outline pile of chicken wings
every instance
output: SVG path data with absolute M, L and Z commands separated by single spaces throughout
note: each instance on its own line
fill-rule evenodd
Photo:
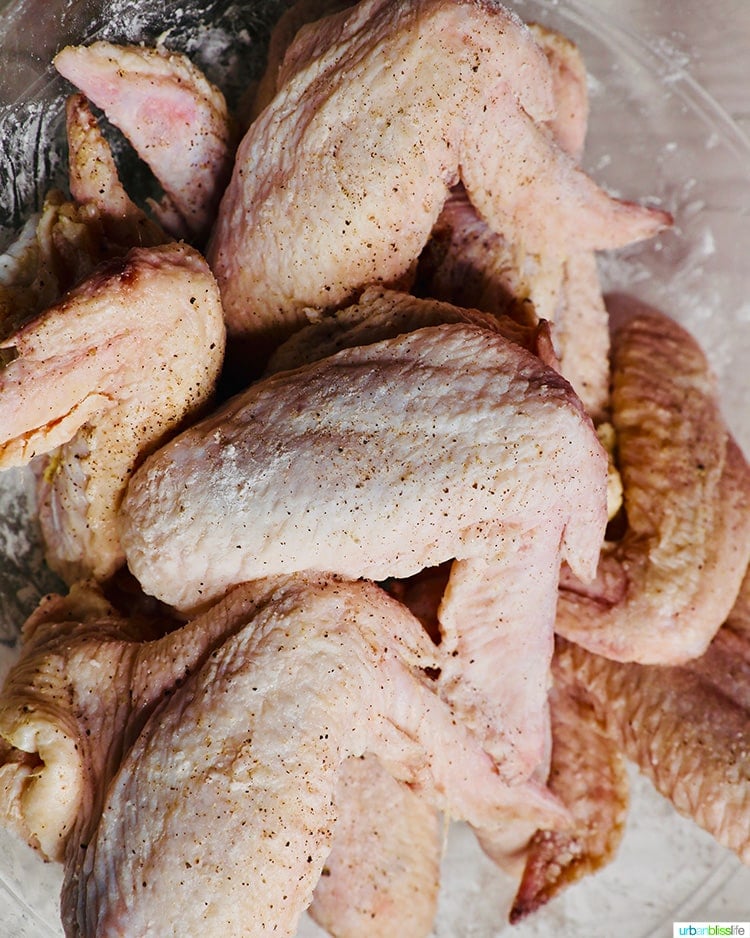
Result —
M 30 466 L 47 562 L 62 584 L 22 625 L 19 656 L 0 692 L 0 819 L 47 859 L 64 864 L 61 916 L 68 936 L 294 935 L 306 910 L 333 937 L 428 936 L 435 922 L 446 818 L 468 823 L 486 854 L 517 881 L 510 921 L 517 921 L 614 857 L 627 813 L 626 759 L 633 760 L 677 808 L 750 863 L 750 471 L 722 416 L 714 377 L 699 344 L 670 317 L 624 296 L 604 303 L 595 253 L 654 238 L 672 222 L 662 209 L 612 197 L 580 168 L 588 115 L 586 67 L 575 44 L 495 3 L 472 0 L 302 0 L 281 18 L 270 44 L 266 73 L 237 114 L 185 55 L 165 48 L 99 42 L 60 50 L 54 67 L 74 87 L 67 101 L 68 192 L 53 190 L 9 251 L 0 297 L 0 468 Z M 161 198 L 135 203 L 107 141 L 107 121 L 124 132 L 159 182 Z

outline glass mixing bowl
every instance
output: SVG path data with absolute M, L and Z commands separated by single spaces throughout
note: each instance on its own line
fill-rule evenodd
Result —
M 750 306 L 746 285 L 747 247 L 750 243 L 750 144 L 722 110 L 686 73 L 683 61 L 583 0 L 514 0 L 521 17 L 542 22 L 569 35 L 582 48 L 591 76 L 591 120 L 585 159 L 586 168 L 610 190 L 628 197 L 654 199 L 675 214 L 675 228 L 649 244 L 633 247 L 602 259 L 602 273 L 607 289 L 624 290 L 668 312 L 692 330 L 700 340 L 718 374 L 727 419 L 742 447 L 750 453 L 750 417 L 744 405 L 750 394 Z M 164 33 L 167 44 L 188 52 L 233 101 L 262 68 L 268 32 L 284 3 L 180 0 L 157 5 L 136 0 L 45 0 L 14 0 L 0 10 L 0 232 L 8 240 L 50 185 L 64 183 L 65 162 L 61 120 L 64 87 L 50 69 L 50 58 L 62 44 L 105 37 L 117 40 L 152 40 Z M 435 937 L 470 938 L 577 936 L 649 938 L 671 934 L 672 921 L 750 919 L 750 870 L 676 812 L 632 769 L 632 803 L 627 830 L 615 862 L 569 890 L 518 926 L 504 926 L 509 886 L 478 850 L 470 833 L 459 824 L 449 832 Z M 0 475 L 0 674 L 11 662 L 19 625 L 41 595 L 56 584 L 43 565 L 33 515 L 33 497 L 28 473 L 12 471 Z M 0 938 L 41 938 L 61 934 L 56 904 L 61 872 L 0 831 Z M 306 919 L 300 933 L 310 938 L 323 934 Z

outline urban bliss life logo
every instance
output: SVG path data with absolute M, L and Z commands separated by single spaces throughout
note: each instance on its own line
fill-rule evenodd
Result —
M 692 923 L 674 923 L 673 930 L 673 938 L 685 936 L 746 936 L 750 937 L 750 923 L 730 922 L 711 923 L 703 922 L 694 922 Z

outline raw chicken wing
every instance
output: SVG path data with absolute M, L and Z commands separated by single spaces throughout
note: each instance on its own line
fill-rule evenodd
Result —
M 163 614 L 125 617 L 107 602 L 96 583 L 79 583 L 65 596 L 48 597 L 25 625 L 20 661 L 12 668 L 0 696 L 0 812 L 5 822 L 49 858 L 65 861 L 63 908 L 69 934 L 80 935 L 88 896 L 107 890 L 108 875 L 91 870 L 92 847 L 103 810 L 112 818 L 103 801 L 125 757 L 132 771 L 142 758 L 130 748 L 153 713 L 152 732 L 163 722 L 163 701 L 181 699 L 173 716 L 183 727 L 161 753 L 190 758 L 190 745 L 181 733 L 190 734 L 191 674 L 201 673 L 210 660 L 219 668 L 203 691 L 220 696 L 201 710 L 200 747 L 206 749 L 206 721 L 221 720 L 226 700 L 246 746 L 257 739 L 255 783 L 263 785 L 278 776 L 277 758 L 295 772 L 305 772 L 313 789 L 316 771 L 335 783 L 335 759 L 315 763 L 315 752 L 338 751 L 337 739 L 303 718 L 300 708 L 336 708 L 330 674 L 341 675 L 344 706 L 365 721 L 360 732 L 380 734 L 379 751 L 389 769 L 430 796 L 433 805 L 490 828 L 518 815 L 541 814 L 552 828 L 565 823 L 566 815 L 538 785 L 509 788 L 497 775 L 488 756 L 436 697 L 428 673 L 440 667 L 439 654 L 413 618 L 400 605 L 369 584 L 348 584 L 329 577 L 300 577 L 241 585 L 206 613 L 178 629 Z M 395 681 L 390 708 L 393 724 L 367 720 L 366 701 L 346 674 L 363 668 L 377 680 Z M 298 834 L 318 840 L 317 855 L 324 859 L 331 828 L 332 791 Z M 265 649 L 262 654 L 246 648 L 235 665 L 246 674 L 248 701 L 227 700 L 243 681 L 238 671 L 227 670 L 223 647 L 235 640 Z M 235 786 L 244 814 L 220 829 L 225 852 L 235 824 L 244 828 L 248 813 L 264 819 L 243 785 Z M 187 789 L 175 784 L 180 772 L 156 797 L 178 797 L 174 817 L 195 807 Z M 321 868 L 308 869 L 307 849 L 294 854 L 282 849 L 292 867 L 305 870 L 306 888 L 311 888 Z M 137 824 L 153 829 L 161 811 L 136 801 Z M 434 827 L 420 804 L 421 838 L 434 857 Z M 286 710 L 300 739 L 283 734 L 270 715 Z M 278 818 L 285 832 L 299 822 L 294 799 L 288 801 L 288 813 Z M 126 863 L 139 863 L 147 857 L 135 833 Z M 328 673 L 327 664 L 341 652 L 343 662 Z M 298 783 L 281 773 L 277 780 L 296 789 Z M 96 851 L 107 852 L 107 840 L 100 833 Z M 263 863 L 264 837 L 260 835 L 257 863 Z M 286 911 L 298 916 L 302 906 Z M 139 903 L 140 887 L 132 900 Z
M 747 635 L 732 630 L 731 623 L 719 631 L 701 658 L 674 667 L 614 662 L 570 643 L 562 643 L 558 666 L 566 673 L 566 678 L 591 705 L 622 752 L 637 764 L 662 794 L 671 800 L 676 809 L 713 835 L 718 842 L 735 852 L 745 864 L 750 864 L 750 801 L 748 795 L 750 739 L 750 648 Z
M 667 215 L 610 198 L 587 177 L 538 124 L 553 113 L 552 85 L 548 61 L 526 26 L 500 5 L 442 0 L 413 0 L 395 5 L 386 0 L 363 0 L 361 4 L 301 29 L 288 51 L 279 76 L 279 93 L 252 124 L 239 147 L 232 178 L 223 198 L 208 255 L 221 287 L 230 333 L 246 341 L 249 359 L 263 363 L 269 352 L 304 321 L 305 307 L 340 307 L 365 285 L 375 282 L 394 283 L 417 260 L 451 187 L 461 179 L 475 207 L 494 230 L 515 235 L 531 252 L 555 254 L 576 244 L 581 249 L 613 247 L 653 235 L 668 222 Z
M 546 517 L 559 518 L 563 553 L 584 576 L 596 562 L 606 517 L 606 456 L 569 385 L 532 355 L 492 332 L 464 324 L 448 324 L 341 351 L 319 362 L 264 379 L 154 454 L 134 476 L 122 507 L 122 537 L 129 565 L 147 592 L 185 610 L 211 601 L 235 583 L 274 573 L 332 569 L 352 578 L 406 576 L 453 557 L 485 556 Z
M 415 292 L 494 313 L 510 315 L 521 323 L 534 325 L 543 319 L 552 324 L 555 351 L 559 359 L 559 369 L 571 383 L 596 423 L 603 418 L 609 399 L 608 365 L 609 333 L 608 316 L 601 293 L 595 255 L 572 244 L 542 254 L 532 251 L 513 229 L 497 231 L 474 208 L 463 184 L 452 189 L 421 255 L 417 270 Z M 550 62 L 556 113 L 545 123 L 559 146 L 577 162 L 581 160 L 588 119 L 588 95 L 585 65 L 577 47 L 559 33 L 536 26 L 530 27 Z
M 230 171 L 234 152 L 232 127 L 223 95 L 185 55 L 160 48 L 125 46 L 99 41 L 87 46 L 67 46 L 53 59 L 57 70 L 83 92 L 126 136 L 153 171 L 166 193 L 163 205 L 152 205 L 164 226 L 177 236 L 189 236 L 201 241 L 206 237 Z
M 553 664 L 554 683 L 550 693 L 550 708 L 552 731 L 551 765 L 548 786 L 570 810 L 573 821 L 570 829 L 557 831 L 538 830 L 529 844 L 523 877 L 510 914 L 510 922 L 517 922 L 537 909 L 570 885 L 602 868 L 613 859 L 622 839 L 628 807 L 628 781 L 623 754 L 605 724 L 578 685 L 578 681 L 562 671 L 554 658 Z
M 104 579 L 122 564 L 117 517 L 121 496 L 137 462 L 210 398 L 222 361 L 225 334 L 217 285 L 203 258 L 187 245 L 174 243 L 150 248 L 138 248 L 103 265 L 51 307 L 0 343 L 11 359 L 0 372 L 0 468 L 25 464 L 40 454 L 52 454 L 38 466 L 40 513 L 49 564 L 69 582 L 88 575 Z
M 558 605 L 556 632 L 590 650 L 616 660 L 656 664 L 675 664 L 700 656 L 731 610 L 750 557 L 750 470 L 721 415 L 714 376 L 701 349 L 687 331 L 665 315 L 638 306 L 613 339 L 613 422 L 617 439 L 618 464 L 623 479 L 626 528 L 623 538 L 605 544 L 596 581 L 585 586 L 565 575 Z
M 488 756 L 437 698 L 424 669 L 440 666 L 434 648 L 414 618 L 371 583 L 346 583 L 333 578 L 298 576 L 244 587 L 259 597 L 258 609 L 246 627 L 229 636 L 150 717 L 108 789 L 98 828 L 84 850 L 79 847 L 67 871 L 79 886 L 67 891 L 63 910 L 68 934 L 209 935 L 293 935 L 330 851 L 336 817 L 335 794 L 340 765 L 346 757 L 372 752 L 396 775 L 418 786 L 436 805 L 479 826 L 501 824 L 506 817 L 542 810 L 553 823 L 566 817 L 544 793 L 529 786 L 512 789 L 501 783 Z

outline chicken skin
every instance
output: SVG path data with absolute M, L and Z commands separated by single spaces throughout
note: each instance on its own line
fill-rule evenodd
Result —
M 312 918 L 334 938 L 389 938 L 402 932 L 413 938 L 426 938 L 432 931 L 437 911 L 445 821 L 433 805 L 410 786 L 394 778 L 376 757 L 369 755 L 361 758 L 350 758 L 341 765 L 336 792 L 337 817 L 332 848 L 317 884 L 309 911 Z
M 627 807 L 627 781 L 622 762 L 629 757 L 681 814 L 689 817 L 750 864 L 750 813 L 747 796 L 748 760 L 748 712 L 750 704 L 750 573 L 746 573 L 730 615 L 701 657 L 673 667 L 613 662 L 560 638 L 553 666 L 555 681 L 551 696 L 553 731 L 553 766 L 548 785 L 570 809 L 574 819 L 569 831 L 539 831 L 532 840 L 524 876 L 510 918 L 518 922 L 570 884 L 610 862 L 619 843 Z
M 522 322 L 533 322 L 537 319 L 556 320 L 559 306 L 562 259 L 559 252 L 541 257 L 529 251 L 527 245 L 512 240 L 513 231 L 494 231 L 474 208 L 464 186 L 459 184 L 451 192 L 442 210 L 420 259 L 417 277 L 418 290 L 430 296 L 496 313 L 506 313 Z M 545 124 L 558 146 L 578 163 L 581 159 L 588 121 L 588 95 L 586 71 L 580 52 L 574 44 L 554 31 L 533 24 L 530 29 L 548 60 L 555 109 Z
M 544 323 L 533 327 L 523 327 L 509 317 L 497 316 L 431 299 L 422 299 L 401 291 L 380 287 L 371 287 L 362 292 L 357 303 L 322 318 L 316 318 L 284 342 L 271 357 L 265 370 L 265 376 L 309 365 L 347 348 L 354 348 L 397 337 L 424 327 L 455 323 L 469 324 L 490 331 L 531 352 L 550 367 L 556 367 L 556 360 L 551 352 L 551 339 Z
M 279 75 L 279 93 L 252 124 L 239 147 L 232 177 L 222 201 L 207 253 L 221 287 L 229 331 L 247 346 L 248 364 L 264 363 L 268 353 L 303 322 L 305 307 L 334 308 L 346 304 L 365 284 L 397 282 L 417 259 L 452 186 L 462 181 L 475 208 L 493 229 L 509 235 L 533 252 L 557 254 L 561 244 L 586 249 L 614 247 L 653 235 L 669 222 L 666 214 L 612 199 L 596 186 L 554 142 L 541 124 L 554 111 L 549 63 L 530 31 L 513 15 L 496 4 L 420 0 L 394 4 L 386 0 L 364 0 L 359 5 L 302 28 L 288 50 Z
M 378 579 L 407 575 L 454 557 L 486 556 L 547 515 L 560 519 L 561 549 L 573 567 L 586 575 L 596 562 L 606 517 L 606 456 L 568 383 L 531 354 L 489 331 L 465 324 L 428 327 L 384 341 L 343 350 L 316 363 L 261 380 L 147 459 L 132 479 L 121 512 L 121 535 L 129 566 L 149 594 L 186 611 L 211 601 L 235 583 L 277 573 L 331 568 L 346 576 Z
M 0 693 L 0 820 L 65 869 L 61 908 L 67 936 L 294 935 L 305 908 L 335 938 L 427 936 L 438 906 L 442 814 L 469 822 L 487 855 L 522 880 L 510 918 L 514 922 L 614 855 L 628 804 L 622 753 L 635 759 L 675 804 L 748 861 L 750 837 L 744 787 L 748 603 L 716 636 L 750 559 L 750 470 L 720 417 L 712 378 L 698 347 L 670 320 L 646 313 L 627 323 L 616 338 L 612 405 L 626 492 L 623 539 L 606 543 L 608 460 L 593 426 L 608 416 L 608 324 L 593 253 L 652 236 L 670 223 L 669 214 L 608 196 L 579 168 L 588 108 L 583 60 L 565 37 L 522 22 L 494 0 L 305 1 L 285 19 L 229 182 L 235 139 L 223 97 L 182 54 L 102 42 L 61 51 L 54 63 L 130 138 L 165 190 L 152 219 L 129 198 L 87 98 L 68 98 L 71 203 L 51 195 L 27 261 L 32 277 L 0 295 L 0 467 L 32 463 L 37 474 L 40 517 L 50 565 L 72 586 L 68 595 L 47 597 L 24 627 L 21 656 Z M 477 298 L 485 312 L 407 295 L 425 244 L 448 232 L 445 273 L 451 299 Z M 254 383 L 206 418 L 225 351 L 225 323 Z M 125 564 L 148 596 L 127 612 L 115 608 L 111 578 Z
M 162 204 L 151 204 L 163 226 L 177 237 L 189 237 L 201 242 L 205 239 L 230 172 L 234 153 L 233 129 L 224 96 L 185 55 L 158 48 L 119 45 L 99 40 L 88 46 L 67 46 L 53 59 L 58 72 L 83 92 L 126 136 L 163 186 L 165 194 Z
M 351 0 L 297 0 L 283 12 L 272 29 L 268 45 L 265 70 L 258 84 L 248 91 L 245 112 L 245 123 L 248 127 L 273 99 L 279 90 L 279 83 L 286 54 L 295 37 L 302 27 L 335 13 L 355 5 Z
M 332 859 L 326 864 L 327 875 L 318 884 L 310 914 L 335 936 L 392 935 L 401 928 L 413 935 L 429 934 L 434 913 L 431 904 L 438 896 L 429 887 L 434 880 L 435 842 L 423 834 L 437 825 L 437 818 L 430 819 L 428 807 L 394 787 L 395 783 L 377 772 L 374 779 L 362 768 L 340 794 L 354 802 L 339 804 L 348 822 L 343 843 L 340 818 Z M 273 353 L 266 374 L 300 367 L 345 349 L 370 344 L 430 325 L 453 322 L 471 323 L 498 333 L 540 355 L 548 355 L 549 345 L 544 328 L 522 328 L 510 318 L 487 315 L 432 300 L 424 301 L 394 290 L 371 288 L 363 293 L 358 303 L 300 329 Z M 546 735 L 547 661 L 549 648 L 530 640 L 535 630 L 527 615 L 518 625 L 525 634 L 513 650 L 518 681 L 498 666 L 497 654 L 490 655 L 485 644 L 483 660 L 492 660 L 486 671 L 504 675 L 503 682 L 489 682 L 481 690 L 485 697 L 490 689 L 495 702 L 495 716 L 504 726 L 513 712 L 517 736 L 527 748 L 527 759 L 536 767 Z M 440 632 L 436 610 L 449 578 L 448 569 L 435 583 L 438 591 L 425 598 L 430 620 L 425 626 L 437 638 Z M 485 639 L 498 630 L 497 607 L 477 616 L 476 633 L 484 631 Z M 519 849 L 495 851 L 495 860 L 507 868 Z M 509 772 L 508 752 L 499 751 L 504 774 Z M 537 652 L 522 662 L 518 656 L 519 647 Z M 459 670 L 468 665 L 463 646 L 453 652 L 461 656 Z M 411 593 L 405 603 L 414 612 L 418 604 Z M 507 614 L 501 627 L 509 632 L 512 627 Z M 473 616 L 463 615 L 460 623 L 466 628 Z M 391 791 L 390 797 L 379 797 L 386 784 Z M 404 581 L 393 581 L 390 587 L 394 593 Z M 532 821 L 525 828 L 526 834 L 535 828 Z M 513 646 L 513 635 L 502 640 Z M 527 763 L 519 774 L 529 775 Z M 424 573 L 419 575 L 420 588 L 425 581 Z M 536 683 L 531 672 L 540 674 Z
M 68 935 L 87 934 L 92 917 L 120 918 L 123 901 L 135 918 L 118 927 L 139 933 L 140 910 L 164 899 L 157 871 L 152 896 L 142 895 L 140 863 L 165 860 L 157 846 L 149 860 L 131 823 L 153 830 L 157 818 L 194 818 L 179 834 L 200 833 L 205 820 L 222 840 L 210 849 L 222 850 L 240 827 L 257 846 L 231 862 L 252 864 L 245 872 L 297 895 L 298 904 L 263 907 L 264 890 L 248 891 L 241 907 L 258 928 L 276 916 L 288 923 L 304 910 L 333 840 L 337 798 L 363 780 L 341 761 L 370 751 L 380 757 L 377 791 L 390 793 L 409 814 L 382 836 L 382 864 L 402 836 L 421 860 L 396 882 L 380 871 L 371 856 L 371 879 L 357 884 L 360 905 L 346 913 L 349 923 L 377 909 L 382 929 L 398 915 L 392 902 L 411 890 L 420 905 L 412 921 L 426 923 L 434 911 L 439 847 L 437 809 L 490 832 L 516 818 L 539 819 L 554 830 L 567 823 L 567 812 L 537 783 L 508 787 L 479 742 L 437 695 L 432 675 L 441 669 L 442 655 L 407 609 L 370 583 L 349 583 L 337 577 L 296 575 L 241 585 L 197 618 L 179 627 L 162 612 L 126 616 L 109 602 L 96 582 L 77 583 L 66 596 L 48 596 L 25 624 L 20 659 L 8 675 L 0 695 L 0 817 L 46 857 L 66 864 L 62 903 Z M 240 798 L 243 812 L 217 826 L 214 817 L 202 818 L 185 767 L 192 758 L 192 732 L 200 750 L 220 760 L 208 772 L 208 797 L 224 772 L 228 799 Z M 147 799 L 117 806 L 116 789 L 150 760 L 155 755 Z M 340 846 L 330 861 L 340 866 L 330 883 L 346 884 L 347 845 L 360 820 L 344 807 Z M 154 934 L 205 910 L 201 902 L 191 909 L 174 893 L 183 908 L 179 913 L 164 907 Z M 277 821 L 285 835 L 297 830 L 299 851 L 268 842 L 266 825 Z M 133 850 L 113 847 L 110 825 L 119 811 Z M 236 754 L 230 759 L 231 740 L 219 743 L 225 718 L 241 733 Z M 177 838 L 190 854 L 172 870 L 182 878 L 195 861 L 194 846 Z M 279 797 L 276 821 L 252 795 L 260 787 L 259 799 Z M 127 868 L 138 876 L 135 893 L 123 899 Z M 208 874 L 204 887 L 218 897 L 209 869 L 196 863 L 195 878 Z M 236 776 L 252 745 L 252 779 Z M 209 724 L 220 750 L 205 749 Z M 341 907 L 341 897 L 329 897 L 318 909 Z M 235 877 L 221 887 L 232 893 L 244 879 Z M 165 730 L 169 738 L 157 744 L 152 736 Z M 301 805 L 297 794 L 306 790 L 312 799 Z M 389 712 L 380 714 L 376 705 L 381 696 Z M 112 861 L 126 867 L 110 875 Z M 277 847 L 286 859 L 274 866 Z M 171 719 L 183 728 L 166 731 Z
M 609 381 L 610 319 L 602 291 L 596 253 L 582 251 L 569 255 L 563 264 L 559 303 L 553 330 L 554 348 L 559 357 L 561 373 L 570 381 L 598 426 L 609 417 L 610 393 Z
M 721 416 L 715 378 L 701 349 L 688 332 L 664 314 L 629 303 L 631 315 L 613 338 L 613 367 L 612 420 L 617 436 L 618 463 L 623 482 L 626 527 L 622 538 L 605 543 L 596 580 L 585 586 L 565 574 L 558 605 L 556 631 L 562 636 L 610 659 L 648 664 L 678 664 L 701 655 L 726 618 L 734 602 L 750 557 L 750 468 Z
M 584 59 L 577 45 L 563 34 L 538 23 L 530 23 L 529 28 L 544 52 L 550 65 L 554 100 L 554 112 L 546 123 L 550 131 L 560 147 L 579 163 L 583 155 L 589 115 L 588 75 Z
M 123 563 L 117 517 L 121 498 L 135 464 L 211 397 L 221 364 L 224 344 L 223 316 L 216 282 L 201 255 L 185 243 L 174 243 L 148 248 L 134 248 L 124 257 L 107 262 L 50 307 L 0 343 L 11 359 L 0 372 L 0 468 L 26 464 L 41 454 L 50 454 L 41 464 L 38 460 L 40 516 L 49 565 L 69 582 L 88 576 L 105 579 Z
M 64 859 L 63 916 L 67 934 L 196 934 L 293 934 L 329 853 L 334 833 L 337 778 L 344 759 L 370 752 L 441 811 L 490 830 L 512 817 L 541 814 L 552 828 L 566 823 L 567 813 L 538 785 L 506 786 L 480 744 L 436 695 L 430 672 L 440 668 L 440 653 L 406 609 L 374 585 L 331 577 L 297 575 L 242 585 L 206 614 L 161 638 L 149 637 L 159 623 L 122 620 L 90 586 L 44 603 L 27 627 L 25 647 L 4 688 L 0 716 L 4 761 L 1 773 L 4 811 L 47 856 Z

